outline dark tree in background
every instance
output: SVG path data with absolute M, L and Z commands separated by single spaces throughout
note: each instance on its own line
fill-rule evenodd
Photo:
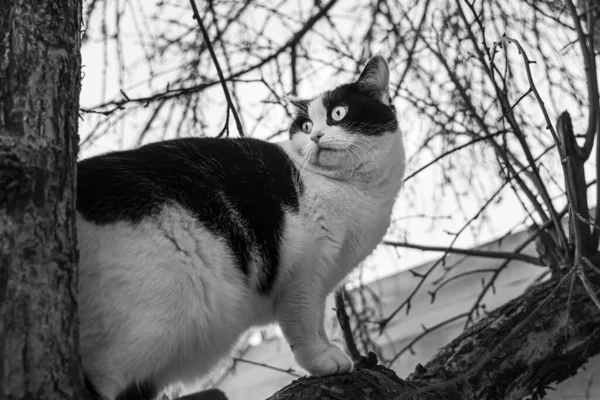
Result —
M 81 74 L 80 44 L 81 2 L 77 0 L 44 0 L 38 1 L 8 0 L 0 2 L 0 13 L 0 398 L 9 400 L 24 399 L 85 399 L 78 349 L 78 327 L 75 298 L 77 281 L 74 207 L 75 201 L 75 167 L 77 156 L 79 98 Z

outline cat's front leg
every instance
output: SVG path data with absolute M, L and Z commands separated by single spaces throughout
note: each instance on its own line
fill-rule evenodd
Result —
M 325 311 L 324 307 L 320 307 L 320 318 L 322 322 L 318 324 L 318 333 L 319 337 L 323 339 L 326 343 L 330 344 L 331 343 L 325 329 Z
M 297 284 L 295 288 L 288 288 L 287 292 L 279 298 L 276 308 L 277 318 L 282 330 L 292 349 L 297 363 L 313 375 L 318 376 L 329 375 L 348 372 L 352 369 L 352 363 L 350 359 L 340 348 L 329 342 L 324 330 L 324 309 L 326 295 L 317 291 L 315 287 Z

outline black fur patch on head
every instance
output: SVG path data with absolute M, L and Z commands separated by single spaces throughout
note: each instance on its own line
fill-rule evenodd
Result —
M 142 382 L 134 382 L 128 385 L 124 390 L 120 392 L 116 398 L 116 400 L 153 400 L 157 396 L 158 392 L 155 386 L 152 382 L 148 381 Z
M 134 150 L 116 152 L 91 158 L 78 163 L 77 210 L 88 220 L 98 224 L 107 224 L 119 221 L 139 222 L 145 218 L 157 214 L 165 204 L 179 204 L 189 211 L 210 231 L 226 240 L 242 272 L 248 276 L 250 263 L 254 253 L 264 261 L 257 272 L 260 283 L 259 292 L 269 293 L 275 280 L 279 261 L 279 246 L 283 234 L 285 210 L 297 212 L 303 188 L 298 171 L 280 146 L 260 140 L 249 139 L 185 138 L 149 144 Z
M 326 93 L 323 97 L 323 104 L 327 112 L 327 124 L 340 126 L 350 133 L 369 135 L 380 135 L 386 132 L 395 132 L 398 128 L 398 124 L 393 106 L 389 106 L 367 94 L 360 91 L 358 83 L 353 83 L 340 86 L 332 91 Z M 331 117 L 332 110 L 336 107 L 341 105 L 347 107 L 347 114 L 341 121 L 334 121 Z

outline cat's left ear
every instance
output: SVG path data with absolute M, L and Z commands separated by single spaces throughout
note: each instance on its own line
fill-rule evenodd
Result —
M 308 115 L 308 106 L 309 102 L 307 100 L 303 100 L 295 96 L 289 95 L 285 97 L 287 100 L 293 107 L 296 115 Z
M 369 60 L 357 82 L 360 91 L 374 98 L 388 106 L 391 104 L 388 92 L 389 92 L 389 69 L 388 64 L 382 56 L 376 55 Z

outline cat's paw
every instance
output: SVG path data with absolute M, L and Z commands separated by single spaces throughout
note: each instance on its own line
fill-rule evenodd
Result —
M 298 352 L 296 355 L 296 359 L 299 365 L 308 371 L 312 376 L 322 376 L 338 374 L 349 372 L 352 369 L 353 365 L 351 360 L 341 349 L 334 345 L 331 345 L 323 350 L 307 352 Z

